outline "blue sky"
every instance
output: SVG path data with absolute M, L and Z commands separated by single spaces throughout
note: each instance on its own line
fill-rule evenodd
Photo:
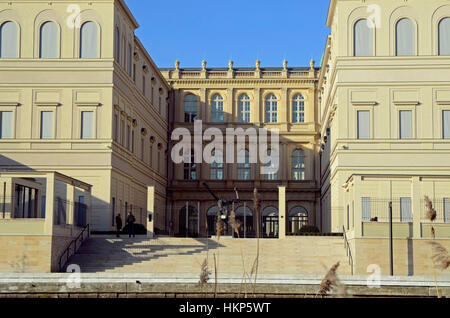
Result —
M 158 67 L 173 67 L 175 59 L 179 59 L 182 67 L 200 67 L 204 58 L 208 63 L 207 67 L 227 67 L 229 59 L 233 59 L 235 67 L 254 66 L 256 59 L 261 59 L 261 67 L 282 66 L 282 60 L 287 59 L 290 66 L 309 66 L 309 61 L 312 57 L 319 64 L 329 30 L 325 24 L 329 0 L 172 0 L 168 1 L 154 0 L 125 0 L 140 26 L 136 33 L 154 60 Z

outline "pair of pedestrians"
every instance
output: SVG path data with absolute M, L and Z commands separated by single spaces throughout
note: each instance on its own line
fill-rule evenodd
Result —
M 126 217 L 126 222 L 128 226 L 129 238 L 131 238 L 131 236 L 135 237 L 135 233 L 134 224 L 136 220 L 132 212 L 129 212 L 127 218 Z M 122 219 L 120 215 L 121 214 L 118 214 L 115 219 L 116 223 L 116 230 L 117 228 L 116 236 L 119 237 L 120 237 L 120 231 L 122 228 Z

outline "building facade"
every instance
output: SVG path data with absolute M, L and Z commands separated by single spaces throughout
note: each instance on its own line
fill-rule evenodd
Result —
M 221 149 L 222 160 L 212 162 L 171 164 L 169 179 L 170 221 L 172 234 L 181 236 L 216 235 L 215 221 L 218 209 L 217 202 L 207 190 L 204 183 L 208 184 L 217 197 L 229 200 L 236 198 L 235 187 L 242 201 L 235 204 L 234 211 L 242 225 L 240 237 L 255 237 L 258 220 L 253 209 L 253 189 L 259 189 L 261 202 L 261 237 L 279 237 L 279 186 L 286 187 L 286 207 L 282 214 L 286 219 L 284 233 L 296 233 L 304 225 L 315 225 L 320 222 L 318 171 L 319 129 L 317 106 L 317 70 L 312 60 L 310 67 L 288 69 L 286 60 L 281 68 L 261 68 L 258 60 L 254 68 L 234 68 L 231 60 L 228 68 L 207 68 L 204 60 L 201 69 L 181 69 L 177 61 L 174 69 L 162 69 L 163 74 L 172 88 L 170 126 L 171 131 L 182 128 L 188 130 L 194 137 L 194 121 L 202 121 L 200 133 L 204 135 L 210 128 L 218 129 L 225 138 L 227 129 L 265 129 L 269 131 L 279 130 L 279 171 L 270 175 L 261 174 L 261 160 L 250 162 L 250 154 L 258 150 L 252 147 L 252 141 L 247 136 L 243 149 L 237 148 L 237 138 L 233 138 L 233 162 L 227 161 L 227 149 Z M 202 138 L 203 149 L 208 143 L 206 138 Z M 238 163 L 238 156 L 243 157 L 242 163 Z M 268 145 L 267 151 L 273 150 Z
M 155 187 L 156 220 L 162 219 L 166 202 L 167 172 L 166 157 L 168 122 L 168 97 L 170 88 L 134 32 L 138 25 L 125 3 L 121 0 L 80 2 L 60 1 L 50 3 L 43 1 L 0 1 L 1 48 L 0 65 L 0 110 L 1 117 L 0 164 L 2 169 L 11 170 L 54 171 L 79 179 L 92 185 L 92 217 L 90 221 L 92 231 L 113 231 L 115 216 L 120 213 L 123 218 L 131 210 L 136 217 L 137 222 L 146 225 L 147 215 L 147 190 L 150 185 Z
M 431 268 L 431 262 L 423 264 L 424 255 L 429 254 L 430 222 L 426 217 L 425 195 L 432 199 L 438 218 L 433 222 L 437 238 L 448 246 L 450 219 L 450 116 L 450 4 L 442 0 L 419 1 L 358 1 L 333 0 L 330 4 L 327 24 L 330 29 L 319 79 L 320 94 L 321 134 L 324 146 L 321 155 L 321 206 L 326 217 L 323 221 L 325 231 L 344 232 L 349 238 L 357 272 L 364 272 L 369 264 L 379 264 L 386 269 L 389 265 L 388 232 L 389 204 L 392 203 L 396 257 L 395 273 L 423 275 Z

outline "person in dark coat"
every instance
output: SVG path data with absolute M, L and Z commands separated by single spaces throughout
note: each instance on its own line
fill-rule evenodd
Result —
M 120 232 L 122 228 L 122 219 L 119 213 L 115 218 L 117 233 L 116 231 L 116 236 L 119 237 L 120 237 Z
M 135 230 L 134 228 L 135 218 L 131 211 L 129 213 L 126 221 L 128 225 L 129 238 L 131 238 L 131 236 L 135 237 Z

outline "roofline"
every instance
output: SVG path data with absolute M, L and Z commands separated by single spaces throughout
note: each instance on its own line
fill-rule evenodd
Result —
M 337 0 L 330 0 L 330 3 L 327 18 L 326 25 L 331 28 L 331 26 L 335 11 L 337 2 Z
M 140 27 L 140 26 L 137 21 L 133 15 L 131 11 L 124 0 L 116 0 L 124 10 L 128 17 L 131 21 L 136 29 Z
M 309 71 L 311 67 L 288 67 L 287 70 L 290 71 L 297 71 L 295 70 L 304 71 Z M 257 69 L 254 67 L 242 67 L 238 68 L 233 68 L 233 71 L 254 71 Z M 262 71 L 266 70 L 283 71 L 283 67 L 264 67 L 259 69 Z M 201 68 L 195 67 L 191 68 L 187 67 L 188 68 L 181 68 L 178 70 L 183 71 L 200 71 L 203 69 Z M 229 69 L 225 67 L 223 68 L 206 68 L 207 71 L 228 71 Z M 160 68 L 161 71 L 171 71 L 175 70 L 175 68 Z M 315 67 L 315 70 L 320 70 L 320 67 Z

